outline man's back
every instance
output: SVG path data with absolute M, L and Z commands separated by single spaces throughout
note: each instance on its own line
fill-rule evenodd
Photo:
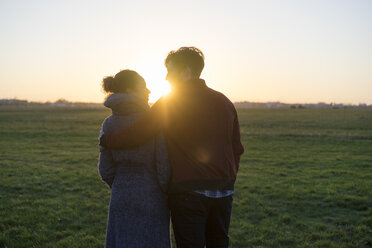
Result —
M 186 191 L 205 189 L 215 190 L 220 189 L 233 189 L 233 185 L 235 180 L 239 164 L 238 161 L 240 156 L 243 152 L 243 148 L 240 141 L 239 127 L 236 110 L 231 102 L 222 94 L 207 87 L 204 80 L 197 80 L 186 84 L 176 89 L 173 94 L 158 101 L 153 107 L 151 111 L 152 119 L 156 119 L 160 118 L 161 125 L 166 137 L 172 171 L 171 192 Z

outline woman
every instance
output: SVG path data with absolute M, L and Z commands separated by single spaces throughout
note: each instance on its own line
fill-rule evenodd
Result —
M 170 247 L 169 211 L 167 205 L 167 198 L 165 192 L 169 177 L 169 171 L 168 156 L 163 137 L 159 136 L 141 146 L 132 149 L 118 150 L 101 149 L 98 167 L 101 178 L 106 182 L 111 189 L 111 196 L 106 237 L 106 247 Z M 113 110 L 111 115 L 104 120 L 101 133 L 111 132 L 135 122 L 141 115 L 149 109 L 148 100 L 149 91 L 144 80 L 137 72 L 129 70 L 122 70 L 113 77 L 107 77 L 103 79 L 102 88 L 109 95 L 103 105 Z

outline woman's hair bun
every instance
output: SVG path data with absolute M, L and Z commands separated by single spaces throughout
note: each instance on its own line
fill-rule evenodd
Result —
M 117 84 L 115 78 L 111 76 L 107 76 L 109 77 L 105 77 L 102 82 L 102 86 L 103 90 L 107 93 L 114 93 L 117 89 Z
M 136 72 L 128 69 L 124 69 L 117 73 L 114 77 L 110 76 L 103 78 L 102 83 L 102 88 L 104 92 L 108 94 L 111 93 L 127 93 L 128 89 L 135 89 L 139 83 L 144 83 L 145 85 L 145 80 Z

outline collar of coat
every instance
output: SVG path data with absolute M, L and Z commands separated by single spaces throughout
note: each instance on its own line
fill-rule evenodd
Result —
M 113 114 L 116 115 L 128 115 L 140 113 L 148 110 L 149 106 L 147 102 L 141 99 L 136 96 L 131 94 L 121 93 L 115 93 L 108 96 L 104 103 L 104 106 L 109 108 L 112 109 Z

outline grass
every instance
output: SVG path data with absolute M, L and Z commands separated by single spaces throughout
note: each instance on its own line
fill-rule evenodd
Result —
M 372 110 L 261 109 L 257 110 L 239 110 L 242 138 L 246 151 L 242 158 L 236 186 L 230 230 L 230 247 L 372 247 Z M 0 107 L 0 247 L 103 247 L 104 242 L 110 190 L 99 180 L 97 170 L 97 137 L 101 122 L 110 112 L 104 109 L 44 108 L 22 108 Z

